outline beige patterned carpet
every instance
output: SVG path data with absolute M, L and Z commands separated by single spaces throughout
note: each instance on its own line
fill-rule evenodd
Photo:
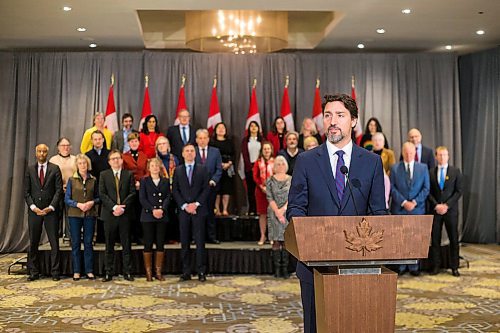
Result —
M 169 276 L 166 281 L 149 283 L 139 277 L 134 283 L 117 278 L 111 284 L 84 280 L 76 282 L 67 277 L 56 283 L 49 279 L 28 283 L 23 275 L 7 275 L 7 266 L 20 255 L 9 254 L 0 256 L 0 332 L 20 333 L 25 332 L 131 332 L 160 332 L 193 333 L 201 332 L 222 333 L 283 333 L 302 332 L 302 312 L 297 279 L 280 280 L 267 276 L 210 276 L 206 284 L 195 281 L 177 283 L 177 277 Z M 470 261 L 470 268 L 461 268 L 462 277 L 456 278 L 446 273 L 435 276 L 424 275 L 417 278 L 406 275 L 400 278 L 398 284 L 397 332 L 500 332 L 500 246 L 484 245 L 468 245 L 461 249 L 461 254 Z

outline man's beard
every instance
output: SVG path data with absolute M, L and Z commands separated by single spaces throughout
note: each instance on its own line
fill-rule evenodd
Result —
M 339 128 L 332 126 L 331 125 L 328 129 L 327 134 L 327 139 L 333 144 L 339 143 L 341 141 L 346 137 L 346 134 L 342 132 L 343 131 Z M 332 133 L 330 133 L 330 129 L 332 128 L 336 129 L 341 133 L 336 135 Z

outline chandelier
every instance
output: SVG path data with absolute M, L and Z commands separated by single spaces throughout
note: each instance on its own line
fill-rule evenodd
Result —
M 185 20 L 186 24 L 186 46 L 191 49 L 204 52 L 230 52 L 236 54 L 247 54 L 264 53 L 278 51 L 288 46 L 288 12 L 270 11 L 236 10 L 215 10 L 213 11 L 190 11 L 186 12 Z

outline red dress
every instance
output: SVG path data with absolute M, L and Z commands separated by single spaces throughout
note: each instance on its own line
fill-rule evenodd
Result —
M 272 143 L 274 152 L 273 156 L 276 157 L 280 149 L 280 141 L 279 134 L 277 133 L 273 133 L 271 130 L 267 135 L 266 140 Z M 283 147 L 283 149 L 286 149 L 286 141 L 285 137 L 286 133 L 283 133 L 281 141 L 281 143 Z
M 260 158 L 254 163 L 253 170 L 253 177 L 256 184 L 255 192 L 256 206 L 256 213 L 260 215 L 263 214 L 267 214 L 267 210 L 268 204 L 266 193 L 261 190 L 260 185 L 265 185 L 267 179 L 271 177 L 273 174 L 274 159 L 272 158 L 265 162 L 264 163 L 262 158 Z
M 166 136 L 162 133 L 150 132 L 146 134 L 142 132 L 140 134 L 140 141 L 138 150 L 142 152 L 146 155 L 148 159 L 152 158 L 156 156 L 156 152 L 155 145 L 157 139 L 161 136 Z
M 138 157 L 137 162 L 132 156 L 131 152 L 124 153 L 122 156 L 123 162 L 123 168 L 132 172 L 134 176 L 134 181 L 140 181 L 148 173 L 147 168 L 147 159 L 146 155 L 142 152 L 138 150 Z

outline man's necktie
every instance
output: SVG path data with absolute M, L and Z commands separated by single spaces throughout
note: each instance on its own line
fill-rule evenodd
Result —
M 118 172 L 116 172 L 114 177 L 115 179 L 115 185 L 117 197 L 117 199 L 116 201 L 119 206 L 121 203 L 120 195 L 119 190 L 119 181 Z
M 408 181 L 411 181 L 411 177 L 410 164 L 408 163 L 406 163 L 406 176 Z
M 193 166 L 192 165 L 188 165 L 188 171 L 187 173 L 189 185 L 191 185 L 192 181 Z
M 44 165 L 42 165 L 40 166 L 39 177 L 41 186 L 43 187 L 44 183 Z
M 444 167 L 440 167 L 440 175 L 439 186 L 442 191 L 444 188 L 445 180 Z
M 418 153 L 418 148 L 416 148 L 415 158 L 415 162 L 419 162 Z
M 341 150 L 340 150 L 335 153 L 339 156 L 337 161 L 335 178 L 338 197 L 340 202 L 342 202 L 344 189 L 345 189 L 345 175 L 340 171 L 341 167 L 345 165 L 343 158 L 343 156 L 345 152 Z
M 186 143 L 187 145 L 187 140 L 188 142 L 187 137 L 186 128 L 184 125 L 182 128 L 182 140 L 185 146 Z
M 202 148 L 202 155 L 201 157 L 203 165 L 206 161 L 206 148 Z

